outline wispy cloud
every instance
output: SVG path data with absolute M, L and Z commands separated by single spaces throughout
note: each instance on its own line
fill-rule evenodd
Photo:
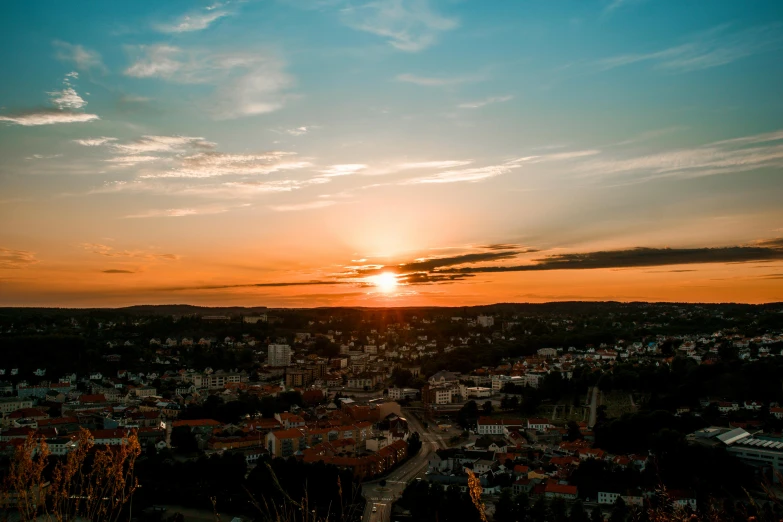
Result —
M 628 158 L 598 158 L 586 162 L 575 168 L 575 172 L 590 176 L 601 177 L 625 174 L 642 176 L 641 181 L 666 177 L 697 177 L 750 171 L 765 168 L 783 168 L 783 132 L 776 132 L 721 141 L 700 147 L 682 149 Z M 757 145 L 750 148 L 746 145 Z
M 333 165 L 319 172 L 323 173 L 327 177 L 335 177 L 355 174 L 368 168 L 368 165 L 364 164 L 340 164 L 336 165 Z
M 447 170 L 428 176 L 410 179 L 401 183 L 406 185 L 415 184 L 437 184 L 461 182 L 476 182 L 505 174 L 520 166 L 513 164 L 505 164 L 501 165 L 495 165 L 465 169 L 453 170 Z
M 690 72 L 725 65 L 756 54 L 783 48 L 783 24 L 776 23 L 732 32 L 730 25 L 721 25 L 694 36 L 692 40 L 683 44 L 648 53 L 624 54 L 600 60 L 594 64 L 599 70 L 607 70 L 644 62 L 653 63 L 656 68 L 677 72 Z
M 236 209 L 250 206 L 250 204 L 240 204 L 242 205 L 224 206 L 213 206 L 185 208 L 151 209 L 141 213 L 124 216 L 127 218 L 135 219 L 144 218 L 172 217 L 183 217 L 199 215 L 208 215 L 225 213 Z
M 302 169 L 312 165 L 307 161 L 293 161 L 286 159 L 295 154 L 292 153 L 275 151 L 261 154 L 232 154 L 216 152 L 204 152 L 182 158 L 180 166 L 168 171 L 146 174 L 141 177 L 164 178 L 205 178 L 234 175 L 262 175 L 280 171 Z
M 131 155 L 129 156 L 118 156 L 104 160 L 104 161 L 115 164 L 119 166 L 133 166 L 140 163 L 147 163 L 163 159 L 157 156 L 151 156 Z
M 61 154 L 34 154 L 25 158 L 27 160 L 42 160 L 58 158 L 64 156 Z
M 166 153 L 177 152 L 183 152 L 189 148 L 204 149 L 211 149 L 215 147 L 215 144 L 206 140 L 202 137 L 173 136 L 145 135 L 131 142 L 119 143 L 107 143 L 114 140 L 107 140 L 100 144 L 107 144 L 113 149 L 124 154 L 129 154 L 133 155 L 145 153 L 162 152 Z
M 483 77 L 477 76 L 427 77 L 406 73 L 397 76 L 396 80 L 401 82 L 410 83 L 422 86 L 434 87 L 455 85 L 459 84 L 479 81 L 483 79 Z
M 49 110 L 40 110 L 18 113 L 11 115 L 0 115 L 0 121 L 2 121 L 23 126 L 32 126 L 47 125 L 65 123 L 82 123 L 100 119 L 97 115 L 91 114 L 65 111 Z
M 267 113 L 279 110 L 292 95 L 288 92 L 294 85 L 294 78 L 285 71 L 285 63 L 268 53 L 261 52 L 231 53 L 222 54 L 198 49 L 185 49 L 165 44 L 157 44 L 130 48 L 136 55 L 135 61 L 125 71 L 125 75 L 141 78 L 158 78 L 177 83 L 212 84 L 221 86 L 213 93 L 212 112 L 216 117 L 228 119 Z
M 117 138 L 111 137 L 97 137 L 99 138 L 94 138 L 78 139 L 72 140 L 76 143 L 83 146 L 95 147 L 100 146 L 113 141 L 117 141 Z
M 21 250 L 16 250 L 4 248 L 0 248 L 0 269 L 19 269 L 26 268 L 38 262 L 33 252 Z
M 117 258 L 121 258 L 125 257 L 132 258 L 137 258 L 151 260 L 174 261 L 179 260 L 180 256 L 169 253 L 158 253 L 140 250 L 118 250 L 111 246 L 97 243 L 81 243 L 82 248 L 92 253 L 106 257 Z
M 328 207 L 333 205 L 337 202 L 330 200 L 320 200 L 311 202 L 298 204 L 280 205 L 271 206 L 270 209 L 280 212 L 285 212 L 305 210 L 318 209 Z
M 604 13 L 608 14 L 618 9 L 630 6 L 630 5 L 639 4 L 647 0 L 611 0 L 604 9 Z
M 102 273 L 109 274 L 132 274 L 136 273 L 135 271 L 122 269 L 105 269 L 107 270 L 102 270 Z
M 95 51 L 87 49 L 81 45 L 67 43 L 67 42 L 56 40 L 53 42 L 56 52 L 56 58 L 62 61 L 69 62 L 74 65 L 77 69 L 84 71 L 94 70 L 105 71 L 106 68 L 102 61 L 100 54 Z
M 500 103 L 512 100 L 514 96 L 508 95 L 504 96 L 497 96 L 485 98 L 486 99 L 470 102 L 466 102 L 458 105 L 459 108 L 470 109 L 475 109 L 483 107 L 487 105 L 496 103 Z
M 418 52 L 434 44 L 441 33 L 455 29 L 459 24 L 455 18 L 449 18 L 435 12 L 431 9 L 427 0 L 380 0 L 342 9 L 343 21 L 352 28 L 374 34 L 386 39 L 390 45 L 400 50 L 410 52 Z
M 184 15 L 171 23 L 165 24 L 159 24 L 155 26 L 158 31 L 166 33 L 178 33 L 198 31 L 205 29 L 218 20 L 231 14 L 229 10 L 225 9 L 223 4 L 216 3 L 202 10 L 194 11 Z

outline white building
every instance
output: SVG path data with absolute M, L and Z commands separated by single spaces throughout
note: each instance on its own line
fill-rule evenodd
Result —
M 494 324 L 494 317 L 492 316 L 479 315 L 476 320 L 476 322 L 479 326 L 487 328 L 492 327 Z
M 270 344 L 268 347 L 268 364 L 275 367 L 288 366 L 291 364 L 291 346 L 284 344 Z

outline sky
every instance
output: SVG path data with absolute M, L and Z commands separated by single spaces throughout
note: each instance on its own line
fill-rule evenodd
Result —
M 464 305 L 515 302 L 590 300 L 763 303 L 783 300 L 783 3 L 776 0 L 269 0 L 92 2 L 39 1 L 4 4 L 0 29 L 0 207 L 0 306 L 106 307 L 174 303 L 286 307 Z

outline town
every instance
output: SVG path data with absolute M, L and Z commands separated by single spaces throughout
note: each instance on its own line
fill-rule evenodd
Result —
M 542 520 L 630 520 L 656 508 L 703 514 L 719 509 L 727 516 L 779 517 L 783 458 L 783 306 L 584 303 L 508 305 L 452 309 L 198 309 L 194 307 L 141 307 L 113 310 L 0 309 L 0 395 L 2 468 L 5 475 L 19 450 L 27 446 L 61 460 L 88 440 L 97 447 L 118 447 L 136 439 L 142 451 L 135 465 L 140 487 L 134 495 L 133 519 L 166 520 L 216 510 L 243 520 L 275 519 L 276 509 L 300 509 L 291 519 L 304 520 L 302 498 L 316 518 L 327 520 Z M 470 497 L 477 486 L 480 500 Z

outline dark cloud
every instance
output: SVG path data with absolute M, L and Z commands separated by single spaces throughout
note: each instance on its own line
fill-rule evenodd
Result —
M 734 263 L 783 259 L 783 238 L 764 242 L 767 246 L 740 246 L 709 248 L 645 248 L 641 247 L 622 250 L 559 254 L 533 260 L 533 265 L 451 268 L 436 270 L 437 273 L 482 273 L 557 270 L 561 270 L 640 267 L 708 263 Z
M 118 269 L 106 269 L 108 270 L 104 270 L 101 272 L 108 274 L 132 274 L 136 273 L 135 271 Z
M 408 274 L 400 277 L 400 282 L 404 284 L 413 285 L 440 283 L 448 283 L 462 280 L 475 276 L 472 274 L 452 274 L 446 275 L 432 274 L 424 272 L 418 272 L 416 273 Z
M 160 288 L 159 291 L 176 291 L 199 290 L 232 289 L 230 288 L 251 288 L 255 287 L 259 288 L 272 287 L 310 286 L 336 285 L 351 284 L 345 281 L 317 281 L 291 282 L 257 283 L 246 283 L 226 285 L 209 285 L 197 286 Z

